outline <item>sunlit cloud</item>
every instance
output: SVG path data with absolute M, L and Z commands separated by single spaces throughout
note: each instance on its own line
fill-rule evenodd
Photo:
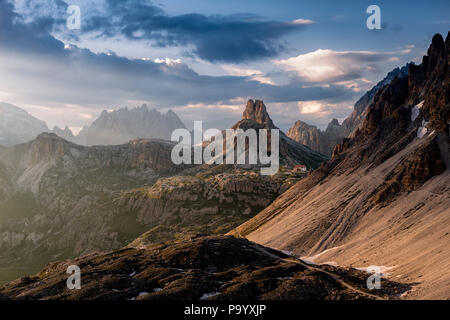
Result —
M 388 61 L 393 61 L 396 57 L 382 53 L 367 51 L 336 51 L 328 49 L 318 49 L 318 50 L 286 59 L 279 60 L 275 60 L 275 64 L 279 65 L 287 71 L 294 72 L 297 76 L 306 81 L 317 82 L 334 82 L 338 81 L 362 78 L 365 71 L 376 71 L 378 64 Z

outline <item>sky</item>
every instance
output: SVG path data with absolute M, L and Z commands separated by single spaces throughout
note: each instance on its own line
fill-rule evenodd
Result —
M 434 34 L 439 32 L 445 37 L 450 29 L 450 1 L 391 1 L 343 0 L 339 1 L 265 0 L 158 0 L 0 0 L 0 101 L 17 105 L 50 125 L 67 126 L 76 132 L 93 121 L 103 111 L 144 104 L 164 112 L 172 108 L 189 128 L 194 121 L 202 120 L 205 128 L 227 128 L 240 119 L 248 98 L 264 100 L 272 119 L 281 129 L 286 130 L 298 119 L 323 129 L 333 117 L 341 121 L 351 113 L 354 103 L 390 71 L 409 62 L 420 63 Z M 378 5 L 381 13 L 381 29 L 369 30 L 366 25 L 368 5 Z M 67 21 L 71 15 L 66 12 L 70 4 L 80 7 L 80 30 L 68 28 Z

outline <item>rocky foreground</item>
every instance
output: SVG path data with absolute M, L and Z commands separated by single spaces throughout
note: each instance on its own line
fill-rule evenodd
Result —
M 378 299 L 395 298 L 410 287 L 384 280 L 380 290 L 369 291 L 366 287 L 367 273 L 351 269 L 338 268 L 325 265 L 321 266 L 309 265 L 284 253 L 260 246 L 245 239 L 240 239 L 228 236 L 196 236 L 180 240 L 157 244 L 147 244 L 140 239 L 120 250 L 109 253 L 93 253 L 73 260 L 51 263 L 39 273 L 33 276 L 27 276 L 0 287 L 0 299 L 27 299 L 72 300 L 83 299 L 132 300 L 194 300 L 217 299 L 221 300 L 242 299 L 286 300 L 303 299 L 307 300 L 324 299 Z M 66 283 L 69 276 L 66 272 L 69 265 L 78 265 L 81 270 L 81 289 L 68 290 Z

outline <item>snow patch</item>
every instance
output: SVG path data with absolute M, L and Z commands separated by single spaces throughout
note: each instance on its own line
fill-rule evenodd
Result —
M 163 289 L 161 288 L 155 288 L 153 289 L 155 293 L 156 291 L 156 293 L 161 291 Z
M 340 246 L 339 246 L 327 249 L 313 256 L 307 256 L 301 257 L 301 261 L 302 260 L 306 263 L 312 265 L 316 265 L 318 264 L 314 261 L 322 255 L 333 250 L 336 250 L 344 246 L 342 245 Z
M 132 277 L 137 274 L 136 273 L 135 271 L 130 274 L 128 275 L 131 277 Z
M 207 299 L 218 295 L 222 293 L 218 292 L 214 292 L 212 293 L 207 293 L 203 294 L 201 298 L 199 299 L 201 300 L 205 300 Z
M 420 110 L 418 106 L 414 106 L 411 111 L 411 120 L 412 122 L 416 120 L 416 119 L 419 115 L 420 114 Z
M 417 133 L 417 137 L 420 139 L 427 133 L 428 129 L 426 127 L 428 123 L 423 120 L 422 122 L 422 126 L 419 127 Z
M 386 278 L 390 276 L 391 273 L 387 271 L 389 271 L 397 267 L 398 266 L 384 266 L 370 265 L 372 266 L 365 267 L 361 267 L 355 268 L 355 269 L 366 272 L 372 274 L 374 269 L 378 269 L 382 278 Z
M 318 265 L 312 261 L 302 257 L 301 260 L 305 263 L 309 265 Z
M 419 139 L 423 137 L 427 132 L 427 128 L 425 127 L 419 127 L 417 134 L 417 136 Z

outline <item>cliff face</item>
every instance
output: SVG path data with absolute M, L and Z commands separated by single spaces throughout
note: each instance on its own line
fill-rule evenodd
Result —
M 326 155 L 330 156 L 335 145 L 341 142 L 344 137 L 347 136 L 347 130 L 343 130 L 337 119 L 333 119 L 329 124 L 325 131 L 322 131 L 315 126 L 311 126 L 304 122 L 299 120 L 295 122 L 293 127 L 288 130 L 287 136 L 296 141 L 307 146 L 312 149 Z
M 317 263 L 333 261 L 340 265 L 364 267 L 369 265 L 390 266 L 392 277 L 404 282 L 412 281 L 418 284 L 404 298 L 449 298 L 448 287 L 450 280 L 450 274 L 442 270 L 441 266 L 450 263 L 447 253 L 450 230 L 450 173 L 449 169 L 450 141 L 448 128 L 450 107 L 449 100 L 449 34 L 445 42 L 440 35 L 435 35 L 421 66 L 410 65 L 407 77 L 397 77 L 377 91 L 362 123 L 352 137 L 344 139 L 334 150 L 332 160 L 295 185 L 254 218 L 240 226 L 232 233 L 275 248 L 292 251 L 299 256 L 308 256 Z
M 242 223 L 266 207 L 277 197 L 298 181 L 299 179 L 286 174 L 278 174 L 274 176 L 262 176 L 256 171 L 234 169 L 230 171 L 215 173 L 220 168 L 215 168 L 210 171 L 204 170 L 193 176 L 177 176 L 159 179 L 155 184 L 147 188 L 142 188 L 124 193 L 115 200 L 115 207 L 124 212 L 133 212 L 138 222 L 146 226 L 148 231 L 142 236 L 149 242 L 163 241 L 194 233 L 219 234 L 225 233 Z
M 334 148 L 337 144 L 341 143 L 343 139 L 353 135 L 357 129 L 361 127 L 363 121 L 367 114 L 368 107 L 373 101 L 374 97 L 378 90 L 391 82 L 395 77 L 403 78 L 407 76 L 409 64 L 402 68 L 397 68 L 392 71 L 381 81 L 376 85 L 355 103 L 353 112 L 340 125 L 337 119 L 333 119 L 328 125 L 325 131 L 323 131 L 314 126 L 308 124 L 299 120 L 295 122 L 293 126 L 287 131 L 287 136 L 294 140 L 307 146 L 314 150 L 331 157 Z

